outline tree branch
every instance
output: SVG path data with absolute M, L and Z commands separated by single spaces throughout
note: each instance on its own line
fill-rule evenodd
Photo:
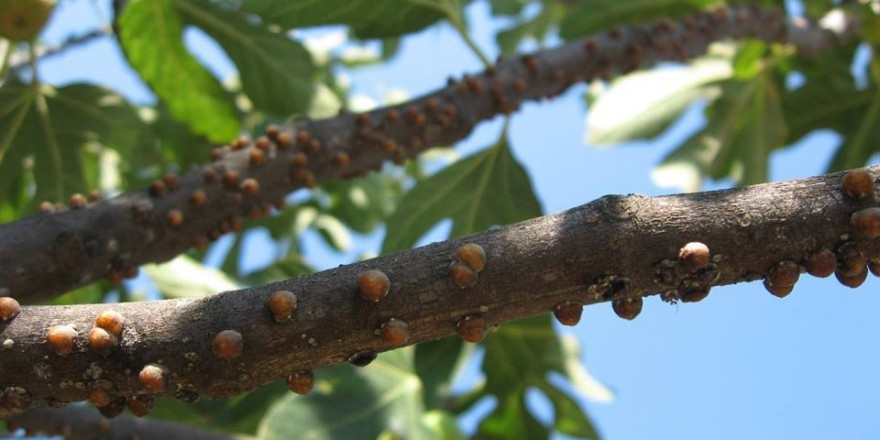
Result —
M 80 200 L 71 201 L 77 209 L 26 218 L 0 227 L 0 287 L 23 303 L 38 302 L 105 277 L 118 279 L 138 265 L 168 260 L 194 246 L 201 247 L 239 225 L 241 216 L 259 214 L 292 191 L 327 179 L 357 176 L 379 168 L 384 160 L 402 161 L 434 145 L 452 144 L 466 137 L 478 122 L 515 111 L 522 102 L 556 96 L 573 84 L 653 65 L 662 60 L 685 60 L 702 53 L 710 42 L 726 38 L 752 37 L 770 41 L 787 41 L 809 52 L 837 44 L 851 35 L 856 26 L 849 21 L 844 34 L 835 34 L 804 22 L 786 22 L 780 12 L 751 6 L 730 6 L 703 12 L 675 23 L 665 20 L 653 25 L 622 27 L 552 49 L 501 62 L 478 75 L 470 76 L 408 103 L 356 115 L 347 114 L 321 121 L 296 120 L 254 143 L 238 142 L 217 154 L 217 160 L 182 176 L 155 183 L 153 188 L 86 205 Z
M 99 400 L 112 401 L 145 394 L 173 396 L 189 401 L 199 396 L 214 398 L 229 397 L 291 374 L 343 362 L 364 366 L 379 352 L 459 333 L 465 340 L 478 341 L 488 327 L 554 310 L 570 324 L 582 305 L 613 301 L 618 314 L 632 319 L 645 296 L 661 292 L 666 301 L 701 299 L 711 286 L 768 278 L 768 289 L 783 297 L 803 267 L 827 277 L 836 268 L 842 283 L 856 287 L 880 261 L 880 222 L 874 188 L 880 167 L 871 167 L 862 176 L 862 188 L 848 184 L 845 192 L 840 174 L 720 191 L 657 197 L 607 196 L 569 211 L 272 284 L 198 298 L 138 303 L 24 307 L 18 316 L 0 324 L 0 418 L 41 402 L 53 405 L 86 399 L 96 388 L 105 392 Z M 113 324 L 121 320 L 102 318 L 100 326 L 119 335 L 118 342 L 99 354 L 89 347 L 86 335 L 93 331 L 97 316 L 108 309 L 118 312 L 125 320 L 120 334 Z M 707 244 L 712 258 L 702 261 L 678 250 L 691 241 Z M 272 293 L 283 290 L 297 296 L 291 319 L 286 319 L 283 295 L 270 300 Z M 477 274 L 479 252 L 459 252 L 469 242 L 485 249 L 485 268 Z M 387 296 L 380 274 L 360 279 L 367 270 L 380 270 L 391 281 Z M 74 338 L 65 340 L 61 326 Z
M 23 428 L 29 433 L 41 433 L 61 436 L 67 440 L 130 440 L 136 438 L 142 440 L 254 440 L 253 437 L 242 435 L 229 435 L 214 433 L 175 423 L 152 419 L 143 419 L 127 415 L 110 420 L 106 419 L 94 408 L 79 406 L 71 406 L 64 408 L 55 409 L 45 408 L 34 408 L 7 420 L 11 428 Z

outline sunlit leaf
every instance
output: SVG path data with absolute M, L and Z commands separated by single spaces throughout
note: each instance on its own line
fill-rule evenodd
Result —
M 606 90 L 598 92 L 593 98 L 587 118 L 587 142 L 592 145 L 606 145 L 640 139 L 651 138 L 665 131 L 693 101 L 719 94 L 718 88 L 711 83 L 730 77 L 732 73 L 730 61 L 722 58 L 707 58 L 685 66 L 657 69 L 631 74 L 616 81 Z M 640 99 L 633 99 L 636 95 Z
M 436 410 L 426 413 L 423 417 L 423 422 L 437 440 L 465 440 L 466 438 L 457 425 L 456 418 L 452 415 L 443 411 Z
M 282 33 L 272 32 L 263 27 L 245 19 L 243 15 L 220 7 L 207 0 L 173 0 L 174 7 L 188 23 L 194 24 L 206 32 L 220 44 L 238 68 L 243 89 L 257 109 L 283 116 L 305 111 L 308 107 L 313 91 L 313 79 L 314 67 L 308 51 L 300 44 Z
M 0 89 L 0 166 L 5 171 L 0 178 L 0 194 L 5 194 L 27 168 L 21 162 L 32 157 L 34 182 L 36 186 L 35 199 L 61 201 L 74 192 L 83 193 L 97 188 L 98 166 L 98 155 L 90 152 L 89 147 L 109 147 L 124 156 L 130 153 L 142 131 L 143 127 L 133 110 L 122 97 L 108 90 L 93 85 L 73 84 L 57 89 L 46 85 L 30 86 L 9 83 Z
M 173 116 L 191 126 L 194 131 L 216 142 L 228 141 L 239 133 L 239 124 L 231 99 L 218 82 L 183 46 L 183 23 L 169 0 L 132 0 L 127 4 L 118 20 L 119 38 L 129 61 L 167 106 Z
M 453 222 L 451 236 L 455 237 L 485 229 L 492 226 L 512 223 L 541 215 L 541 207 L 532 190 L 530 180 L 526 172 L 513 156 L 506 138 L 502 138 L 496 145 L 450 166 L 418 184 L 404 196 L 395 212 L 387 223 L 387 235 L 383 245 L 383 253 L 412 247 L 420 237 L 442 219 L 451 218 Z
M 185 255 L 181 255 L 170 261 L 159 265 L 151 264 L 143 266 L 143 270 L 152 280 L 158 289 L 168 298 L 178 298 L 203 296 L 236 289 L 240 287 L 221 271 L 205 266 Z

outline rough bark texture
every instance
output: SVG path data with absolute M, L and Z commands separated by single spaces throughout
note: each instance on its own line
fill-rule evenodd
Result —
M 253 437 L 242 435 L 229 435 L 213 433 L 197 429 L 184 425 L 151 419 L 143 419 L 125 415 L 111 420 L 106 419 L 94 408 L 78 406 L 57 409 L 34 408 L 8 420 L 8 426 L 12 428 L 23 428 L 28 434 L 40 433 L 48 435 L 57 435 L 69 440 L 130 440 L 134 439 L 147 440 L 254 440 Z
M 411 158 L 430 146 L 452 144 L 466 137 L 477 123 L 516 110 L 522 102 L 556 96 L 575 83 L 646 67 L 665 60 L 685 60 L 702 53 L 711 42 L 727 38 L 753 37 L 769 41 L 788 41 L 807 53 L 842 42 L 856 27 L 845 22 L 845 34 L 835 34 L 802 21 L 787 22 L 779 11 L 749 6 L 730 6 L 698 14 L 677 22 L 665 21 L 645 26 L 621 27 L 550 50 L 503 61 L 482 73 L 451 81 L 448 86 L 407 103 L 358 115 L 347 114 L 321 121 L 297 120 L 285 125 L 273 142 L 268 142 L 261 165 L 252 164 L 253 142 L 225 151 L 215 162 L 187 173 L 165 191 L 139 191 L 89 205 L 85 208 L 34 216 L 0 227 L 0 294 L 11 295 L 23 303 L 36 303 L 104 277 L 118 279 L 141 264 L 166 261 L 194 246 L 201 246 L 236 227 L 242 216 L 257 215 L 292 191 L 327 179 L 351 177 L 379 168 L 384 160 Z M 243 178 L 256 179 L 261 190 L 253 192 L 239 186 Z M 197 204 L 191 201 L 196 190 L 204 191 L 205 203 Z M 226 172 L 236 172 L 238 177 L 223 183 Z
M 730 190 L 657 197 L 607 196 L 569 211 L 272 284 L 200 298 L 124 304 L 24 307 L 16 318 L 0 324 L 0 418 L 43 401 L 53 405 L 86 399 L 88 389 L 99 379 L 110 382 L 114 396 L 125 397 L 145 392 L 137 374 L 148 364 L 162 365 L 169 379 L 165 390 L 158 393 L 187 400 L 200 396 L 215 398 L 232 396 L 292 373 L 344 362 L 366 364 L 374 353 L 396 348 L 381 338 L 379 328 L 391 318 L 408 323 L 409 345 L 454 334 L 465 317 L 481 317 L 489 327 L 547 312 L 563 302 L 590 304 L 661 293 L 669 301 L 693 299 L 692 293 L 714 286 L 764 278 L 780 261 L 792 261 L 796 268 L 822 248 L 836 252 L 840 269 L 862 271 L 880 255 L 878 240 L 855 240 L 850 220 L 854 212 L 877 205 L 872 183 L 864 200 L 845 195 L 840 174 L 826 176 Z M 89 350 L 85 337 L 100 312 L 110 309 L 120 312 L 126 321 L 117 347 L 104 357 Z M 486 264 L 473 287 L 461 289 L 450 280 L 450 268 L 460 245 L 476 242 L 485 250 Z M 358 292 L 358 276 L 369 268 L 383 271 L 391 281 L 390 293 L 378 302 L 365 301 Z M 78 330 L 74 352 L 60 356 L 46 344 L 46 329 L 58 325 L 72 325 Z M 290 321 L 276 322 L 267 305 L 268 296 L 281 289 L 295 293 L 299 303 Z M 213 337 L 226 329 L 241 333 L 244 345 L 239 358 L 219 359 L 212 348 Z M 697 270 L 678 261 L 679 249 L 689 242 L 703 242 L 711 251 L 711 263 Z M 868 184 L 877 179 L 880 167 L 872 167 Z

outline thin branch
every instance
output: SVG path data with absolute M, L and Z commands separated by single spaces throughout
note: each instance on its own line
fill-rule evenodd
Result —
M 754 37 L 770 41 L 787 41 L 807 52 L 838 44 L 850 36 L 856 27 L 851 21 L 842 36 L 801 21 L 787 23 L 779 11 L 750 6 L 727 6 L 675 22 L 665 20 L 653 25 L 622 27 L 549 50 L 500 62 L 478 75 L 468 76 L 428 95 L 403 104 L 356 115 L 346 114 L 320 121 L 296 120 L 256 143 L 236 142 L 234 148 L 219 151 L 217 161 L 155 185 L 149 190 L 141 190 L 78 209 L 26 218 L 0 227 L 0 286 L 24 304 L 41 301 L 105 277 L 117 279 L 143 263 L 166 261 L 194 246 L 199 247 L 236 228 L 242 216 L 256 216 L 297 188 L 314 186 L 318 181 L 362 175 L 380 167 L 385 160 L 403 161 L 434 145 L 450 145 L 466 137 L 479 122 L 516 111 L 522 102 L 557 96 L 573 84 L 649 66 L 664 60 L 686 60 L 702 53 L 711 42 L 726 38 Z M 245 178 L 254 180 L 242 187 Z
M 104 418 L 95 408 L 80 406 L 71 406 L 64 408 L 55 409 L 47 408 L 33 408 L 8 420 L 8 426 L 15 429 L 22 428 L 29 434 L 38 433 L 61 436 L 67 440 L 129 440 L 133 439 L 148 440 L 254 440 L 253 437 L 242 435 L 229 435 L 209 432 L 181 424 L 153 419 L 144 419 L 126 415 L 109 420 Z
M 101 27 L 103 28 L 94 29 L 83 34 L 70 37 L 59 44 L 51 47 L 41 46 L 36 47 L 33 54 L 16 56 L 14 53 L 10 61 L 9 73 L 16 75 L 23 69 L 30 67 L 30 59 L 35 56 L 42 60 L 48 59 L 61 54 L 75 47 L 81 46 L 100 38 L 112 35 L 112 29 L 108 27 Z
M 97 385 L 108 394 L 106 401 L 146 394 L 173 396 L 188 401 L 199 396 L 224 399 L 291 374 L 343 362 L 364 365 L 383 351 L 459 333 L 465 340 L 477 341 L 489 327 L 555 310 L 570 324 L 582 305 L 613 301 L 619 314 L 634 318 L 643 296 L 661 293 L 666 301 L 696 301 L 707 295 L 711 286 L 768 278 L 770 288 L 778 297 L 787 294 L 803 267 L 826 277 L 837 268 L 841 282 L 852 287 L 862 284 L 869 263 L 872 271 L 880 269 L 880 239 L 858 240 L 880 236 L 877 202 L 873 188 L 880 166 L 862 172 L 865 199 L 855 199 L 842 188 L 842 174 L 720 191 L 657 197 L 607 196 L 569 211 L 272 284 L 196 298 L 138 303 L 24 307 L 18 316 L 0 324 L 0 418 L 41 402 L 56 405 L 85 399 Z M 98 315 L 107 310 L 117 311 L 125 320 L 117 343 L 98 355 L 85 338 L 93 329 Z M 702 262 L 679 251 L 689 242 L 703 242 L 709 249 Z M 287 320 L 282 293 L 270 303 L 273 293 L 284 290 L 296 295 L 295 308 Z M 478 252 L 461 252 L 464 244 L 477 244 L 485 251 L 484 268 L 480 273 Z M 390 281 L 390 290 L 383 290 L 382 276 L 370 271 L 372 283 L 363 283 L 361 277 L 368 270 L 380 270 Z M 72 329 L 76 331 L 72 340 L 57 336 Z

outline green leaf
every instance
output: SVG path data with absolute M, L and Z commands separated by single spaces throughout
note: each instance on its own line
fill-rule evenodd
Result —
M 875 152 L 880 151 L 880 126 L 877 122 L 880 118 L 880 93 L 876 92 L 867 110 L 855 119 L 851 129 L 842 133 L 845 137 L 845 141 L 838 149 L 829 167 L 829 172 L 838 171 L 860 167 L 864 165 Z
M 165 104 L 174 117 L 188 124 L 196 132 L 216 142 L 228 141 L 237 135 L 240 128 L 231 99 L 218 82 L 185 48 L 182 41 L 183 25 L 170 0 L 133 0 L 126 5 L 118 21 L 120 31 L 119 38 L 129 61 Z
M 748 80 L 728 80 L 717 83 L 724 92 L 708 109 L 708 125 L 697 133 L 676 150 L 666 157 L 653 174 L 654 182 L 662 187 L 677 186 L 690 190 L 698 189 L 703 178 L 707 176 L 716 179 L 730 177 L 742 186 L 765 182 L 768 176 L 768 159 L 772 150 L 783 146 L 786 138 L 787 127 L 780 99 L 781 80 L 772 74 L 766 72 Z
M 387 219 L 393 212 L 403 192 L 403 185 L 402 178 L 388 173 L 372 173 L 367 176 L 353 180 L 336 180 L 321 184 L 321 190 L 326 191 L 331 199 L 326 212 L 334 216 L 354 230 L 361 233 L 369 233 Z
M 614 82 L 609 88 L 594 95 L 587 118 L 587 143 L 594 145 L 606 145 L 653 137 L 665 131 L 679 116 L 684 110 L 696 100 L 710 98 L 718 94 L 719 90 L 713 83 L 720 80 L 730 78 L 733 72 L 729 60 L 718 58 L 705 58 L 681 67 L 667 68 L 638 72 L 624 77 Z M 640 99 L 633 99 L 636 95 Z
M 287 439 L 319 440 L 328 439 L 373 439 L 386 430 L 391 430 L 399 437 L 415 440 L 436 438 L 423 422 L 425 411 L 422 402 L 422 388 L 420 380 L 413 370 L 413 349 L 409 347 L 382 354 L 366 368 L 354 369 L 346 364 L 320 371 L 315 390 L 307 396 L 289 395 L 273 405 L 260 425 L 258 436 L 264 440 Z
M 797 67 L 805 72 L 806 84 L 794 91 L 783 95 L 783 104 L 790 129 L 788 141 L 794 142 L 814 130 L 825 128 L 836 130 L 844 137 L 844 141 L 838 149 L 829 166 L 828 172 L 838 171 L 863 166 L 878 149 L 880 142 L 880 127 L 876 122 L 880 116 L 880 93 L 874 80 L 867 88 L 861 89 L 857 87 L 846 60 L 851 59 L 851 52 L 845 49 L 831 53 L 823 53 L 820 59 Z
M 531 182 L 524 168 L 516 161 L 511 152 L 506 137 L 502 136 L 496 145 L 450 166 L 418 184 L 404 196 L 395 212 L 387 223 L 387 233 L 383 246 L 382 253 L 411 248 L 421 236 L 437 223 L 445 218 L 451 218 L 453 222 L 451 236 L 455 237 L 485 229 L 492 226 L 512 223 L 541 215 L 541 207 L 531 188 Z
M 207 267 L 185 255 L 181 255 L 168 262 L 159 265 L 151 264 L 143 266 L 144 271 L 152 280 L 158 289 L 168 298 L 174 298 L 195 297 L 214 294 L 219 292 L 238 289 L 240 287 L 221 271 Z
M 560 33 L 563 38 L 570 39 L 601 31 L 613 26 L 649 21 L 662 17 L 676 17 L 713 4 L 722 3 L 718 0 L 617 0 L 613 1 L 603 0 L 581 0 L 567 15 L 561 24 Z
M 485 343 L 486 351 L 482 367 L 487 379 L 484 392 L 496 396 L 499 405 L 480 425 L 480 438 L 503 438 L 504 433 L 516 433 L 514 438 L 546 438 L 549 434 L 549 428 L 543 426 L 531 416 L 523 402 L 528 388 L 537 387 L 543 391 L 557 409 L 555 429 L 568 435 L 580 438 L 597 438 L 594 428 L 582 409 L 568 396 L 546 381 L 551 372 L 567 375 L 570 371 L 571 355 L 578 351 L 565 348 L 554 330 L 550 316 L 545 315 L 502 326 L 500 330 L 487 336 Z
M 250 0 L 242 3 L 243 8 L 248 12 L 259 15 L 266 22 L 278 25 L 286 30 L 307 27 L 336 24 L 348 25 L 358 38 L 378 38 L 398 36 L 420 30 L 444 18 L 444 14 L 434 7 L 427 7 L 420 3 L 433 3 L 439 7 L 443 3 L 435 0 L 424 0 L 424 2 L 411 2 L 403 0 L 301 0 L 297 1 L 281 0 Z
M 432 433 L 434 438 L 438 440 L 465 440 L 466 438 L 459 428 L 455 417 L 447 412 L 436 410 L 426 413 L 423 417 L 424 423 Z
M 536 419 L 528 410 L 525 404 L 525 395 L 510 393 L 500 397 L 494 411 L 480 423 L 475 439 L 481 440 L 540 440 L 549 438 L 549 430 Z
M 271 32 L 263 27 L 245 19 L 242 15 L 222 8 L 207 0 L 173 0 L 174 7 L 188 23 L 194 24 L 206 32 L 220 44 L 235 64 L 239 72 L 243 89 L 256 108 L 281 116 L 307 111 L 314 89 L 312 76 L 315 70 L 310 54 L 301 44 L 289 38 L 283 33 Z
M 429 407 L 440 407 L 445 399 L 449 396 L 449 386 L 454 379 L 456 373 L 470 358 L 474 351 L 474 346 L 470 344 L 464 344 L 459 337 L 447 337 L 442 339 L 418 344 L 415 349 L 415 370 L 423 383 L 424 389 L 425 404 Z
M 98 146 L 115 149 L 122 157 L 129 155 L 143 130 L 143 126 L 133 110 L 122 97 L 108 90 L 93 85 L 73 84 L 57 89 L 46 85 L 30 86 L 9 83 L 0 89 L 0 166 L 5 171 L 0 178 L 0 195 L 6 197 L 12 185 L 25 169 L 21 162 L 29 156 L 33 158 L 33 175 L 37 187 L 34 200 L 64 200 L 68 194 L 75 192 L 83 193 L 97 187 L 98 155 L 87 153 L 87 147 Z
M 592 423 L 578 403 L 570 396 L 555 386 L 545 381 L 538 384 L 540 388 L 549 399 L 553 405 L 555 414 L 554 423 L 555 430 L 566 435 L 579 438 L 597 439 L 600 438 Z

